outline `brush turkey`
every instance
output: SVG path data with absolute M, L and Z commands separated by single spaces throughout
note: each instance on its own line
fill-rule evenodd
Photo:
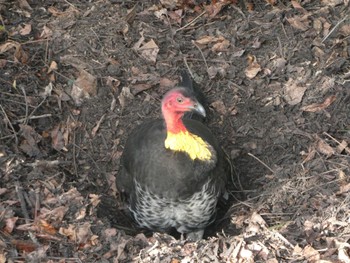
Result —
M 207 127 L 199 120 L 198 115 L 205 117 L 206 113 L 204 107 L 198 101 L 189 78 L 185 76 L 184 86 L 173 89 L 166 93 L 161 103 L 163 119 L 149 121 L 137 127 L 130 135 L 126 143 L 121 159 L 121 166 L 117 178 L 117 187 L 121 195 L 125 196 L 130 212 L 139 226 L 155 231 L 167 232 L 175 228 L 180 234 L 187 234 L 187 239 L 196 240 L 203 238 L 204 229 L 215 220 L 218 199 L 224 194 L 228 171 L 228 164 L 223 152 L 215 138 Z

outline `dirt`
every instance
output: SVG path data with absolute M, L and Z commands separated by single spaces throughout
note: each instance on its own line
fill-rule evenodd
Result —
M 349 1 L 228 1 L 99 1 L 0 1 L 0 226 L 0 262 L 321 262 L 349 262 L 350 219 L 349 204 L 350 178 L 350 59 L 350 30 Z M 160 100 L 165 92 L 178 84 L 181 70 L 188 71 L 206 96 L 209 109 L 206 123 L 217 137 L 233 164 L 230 198 L 217 222 L 208 229 L 204 240 L 192 242 L 164 233 L 153 233 L 137 228 L 129 218 L 115 187 L 115 180 L 124 143 L 131 129 L 146 120 L 160 117 Z

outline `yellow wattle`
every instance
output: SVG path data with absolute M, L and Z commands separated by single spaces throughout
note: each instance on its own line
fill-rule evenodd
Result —
M 175 151 L 179 151 L 187 153 L 190 157 L 193 160 L 197 159 L 202 161 L 206 161 L 211 159 L 212 155 L 208 147 L 208 145 L 203 139 L 198 136 L 188 132 L 189 131 L 182 131 L 177 133 L 173 133 L 168 131 L 167 133 L 167 137 L 165 141 L 165 148 Z

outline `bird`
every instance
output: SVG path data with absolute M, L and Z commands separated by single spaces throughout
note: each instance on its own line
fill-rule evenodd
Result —
M 193 87 L 190 78 L 185 75 L 181 84 L 167 92 L 161 101 L 162 118 L 145 122 L 133 130 L 128 137 L 121 157 L 119 170 L 116 179 L 117 189 L 126 202 L 131 215 L 138 226 L 152 231 L 167 232 L 174 229 L 187 239 L 196 241 L 203 238 L 205 228 L 215 221 L 218 201 L 226 192 L 226 187 L 228 175 L 228 162 L 216 138 L 202 121 L 206 116 L 205 108 L 195 96 L 199 94 Z

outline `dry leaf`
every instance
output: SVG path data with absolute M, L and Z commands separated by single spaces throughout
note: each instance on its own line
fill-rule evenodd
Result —
M 329 157 L 335 154 L 335 150 L 327 143 L 321 139 L 319 139 L 316 144 L 316 148 L 320 153 L 324 154 L 328 157 Z
M 138 84 L 132 85 L 130 90 L 133 95 L 136 95 L 143 91 L 150 89 L 153 86 L 149 83 L 142 83 Z
M 42 208 L 40 211 L 40 219 L 41 219 L 52 222 L 53 224 L 57 224 L 58 225 L 62 223 L 64 217 L 69 209 L 68 207 L 64 206 L 59 206 L 51 210 L 50 210 Z M 55 203 L 59 202 L 55 199 L 54 203 Z M 47 200 L 44 202 L 50 204 L 50 202 L 46 202 Z
M 124 108 L 126 105 L 127 100 L 129 99 L 133 99 L 134 97 L 134 95 L 130 92 L 130 88 L 128 87 L 123 87 L 121 92 L 118 97 L 119 102 L 122 108 Z
M 307 12 L 300 4 L 300 3 L 294 0 L 292 0 L 291 3 L 293 7 L 294 8 L 301 12 L 306 14 Z
M 107 78 L 106 85 L 114 89 L 112 90 L 115 91 L 116 91 L 118 87 L 119 87 L 121 82 L 117 79 L 109 76 Z
M 334 6 L 338 5 L 343 4 L 343 1 L 345 0 L 321 0 L 321 3 L 326 6 Z
M 51 72 L 58 69 L 58 66 L 56 62 L 54 61 L 52 61 L 48 70 L 48 73 L 52 73 Z
M 37 133 L 35 131 L 31 126 L 25 125 L 20 124 L 19 126 L 20 128 L 21 134 L 24 139 L 21 143 L 20 145 L 20 149 L 28 155 L 32 157 L 38 156 L 41 155 L 41 151 L 38 147 L 37 143 L 40 142 L 42 137 Z
M 207 71 L 208 74 L 210 79 L 211 79 L 215 78 L 218 72 L 218 68 L 215 66 L 210 66 Z
M 231 3 L 231 1 L 223 0 L 218 0 L 216 1 L 211 1 L 211 4 L 204 6 L 207 13 L 212 18 L 216 16 L 225 6 Z
M 172 80 L 165 77 L 164 77 L 159 80 L 159 84 L 161 87 L 172 88 L 176 86 L 177 82 L 177 81 Z
M 20 62 L 25 65 L 29 58 L 29 55 L 23 50 L 21 45 L 19 43 L 12 41 L 7 41 L 7 42 L 1 45 L 0 46 L 0 54 L 4 53 L 9 50 L 13 48 L 15 48 L 14 59 L 16 62 Z
M 349 183 L 345 185 L 341 185 L 339 191 L 335 194 L 338 195 L 347 194 L 350 190 L 350 183 Z
M 24 24 L 23 28 L 22 26 L 21 29 L 19 31 L 20 35 L 24 36 L 30 34 L 32 29 L 32 28 L 31 24 Z
M 169 9 L 173 9 L 177 6 L 178 0 L 160 0 L 160 1 L 163 7 L 164 5 L 164 7 Z
M 346 36 L 349 36 L 350 34 L 350 24 L 346 24 L 342 25 L 339 29 L 339 31 L 342 35 Z
M 40 39 L 45 39 L 49 38 L 53 35 L 53 31 L 47 26 L 45 25 L 43 28 L 43 29 L 40 35 Z
M 317 103 L 302 107 L 301 109 L 302 111 L 311 112 L 317 112 L 323 110 L 329 106 L 336 100 L 336 96 L 334 95 L 332 95 L 325 99 L 326 100 L 322 103 Z
M 37 245 L 34 243 L 30 241 L 18 240 L 13 240 L 15 239 L 11 240 L 11 244 L 13 244 L 16 248 L 17 249 L 21 251 L 24 251 L 29 253 L 36 250 L 37 249 Z
M 309 151 L 306 155 L 305 153 L 306 156 L 302 162 L 303 164 L 308 162 L 313 159 L 316 153 L 316 150 L 312 148 L 313 149 L 309 149 Z
M 308 17 L 310 16 L 306 15 L 302 15 L 304 16 L 296 16 L 288 18 L 285 19 L 290 23 L 290 25 L 294 28 L 303 31 L 305 31 L 309 29 L 309 24 Z
M 5 226 L 1 229 L 4 231 L 8 234 L 12 233 L 13 230 L 15 226 L 18 219 L 18 217 L 9 217 L 11 218 L 6 218 L 5 221 Z
M 301 84 L 297 84 L 297 83 L 294 79 L 290 78 L 284 86 L 284 98 L 288 104 L 293 105 L 295 105 L 301 102 L 302 99 L 307 88 L 306 86 L 302 86 Z
M 159 50 L 159 48 L 156 44 L 154 40 L 152 39 L 139 48 L 137 50 L 141 53 L 141 57 L 142 57 L 148 61 L 155 63 L 156 61 Z
M 347 153 L 350 153 L 350 149 L 348 148 L 348 144 L 347 142 L 343 140 L 336 148 L 337 153 L 339 153 L 339 154 L 343 152 L 345 149 Z
M 181 9 L 177 9 L 179 10 L 172 11 L 168 13 L 169 17 L 179 25 L 181 25 L 183 16 L 183 10 Z
M 96 135 L 97 131 L 98 131 L 100 126 L 104 119 L 106 114 L 105 114 L 103 115 L 102 115 L 100 119 L 92 130 L 91 135 L 93 139 Z
M 212 36 L 204 36 L 200 38 L 201 39 L 195 40 L 195 42 L 196 44 L 201 45 L 208 45 L 209 43 L 216 42 L 217 40 L 217 38 Z
M 37 226 L 39 231 L 42 232 L 52 235 L 55 235 L 57 231 L 56 230 L 54 227 L 45 220 L 41 219 L 39 219 L 36 223 Z
M 93 207 L 97 207 L 97 205 L 101 202 L 100 197 L 100 195 L 93 194 L 89 194 L 89 197 L 90 203 Z
M 303 255 L 306 260 L 311 263 L 315 263 L 319 262 L 320 258 L 320 256 L 319 252 L 309 245 L 307 245 L 303 250 Z
M 5 59 L 0 59 L 0 69 L 5 67 L 7 63 L 7 60 Z
M 0 46 L 0 54 L 4 53 L 9 50 L 13 48 L 17 48 L 16 49 L 20 47 L 20 44 L 17 42 L 11 41 L 7 41 L 7 42 L 1 45 Z
M 63 151 L 68 151 L 65 147 L 65 143 L 64 141 L 63 134 L 60 129 L 60 125 L 57 125 L 51 132 L 51 136 L 52 142 L 51 144 L 54 149 L 58 151 L 65 150 Z
M 261 66 L 256 62 L 255 61 L 251 63 L 250 64 L 245 70 L 245 74 L 249 79 L 253 79 L 261 70 Z
M 230 42 L 228 40 L 224 39 L 224 40 L 215 44 L 214 45 L 211 49 L 213 52 L 222 52 L 227 51 L 229 46 L 230 46 Z
M 73 84 L 72 90 L 71 92 L 71 96 L 78 107 L 79 106 L 80 106 L 84 98 L 85 99 L 90 98 L 90 96 L 95 96 L 97 93 L 97 78 L 86 71 L 82 69 L 81 69 L 79 73 L 79 77 L 77 78 Z
M 222 115 L 225 115 L 227 112 L 226 106 L 224 105 L 223 101 L 219 100 L 216 101 L 210 104 L 214 109 Z

